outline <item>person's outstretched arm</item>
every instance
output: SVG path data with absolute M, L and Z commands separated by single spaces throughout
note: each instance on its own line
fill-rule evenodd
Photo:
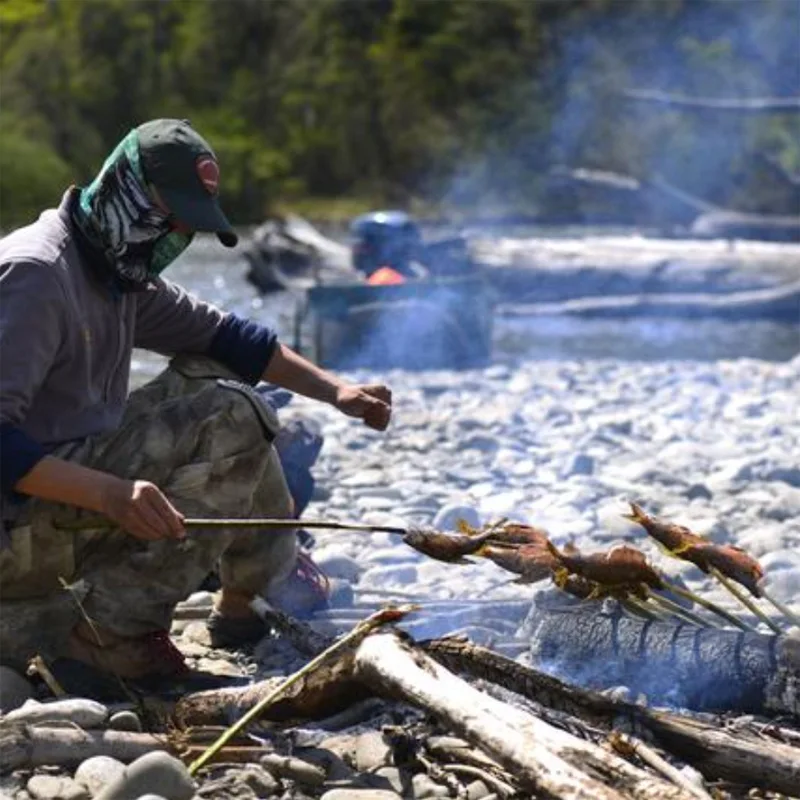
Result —
M 262 379 L 312 399 L 330 404 L 346 415 L 363 420 L 366 425 L 376 430 L 386 430 L 391 417 L 392 399 L 390 388 L 381 384 L 350 384 L 309 361 L 279 342 L 262 375 Z

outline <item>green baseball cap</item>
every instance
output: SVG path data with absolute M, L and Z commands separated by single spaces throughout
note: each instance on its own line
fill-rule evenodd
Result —
M 187 120 L 156 119 L 136 127 L 141 163 L 146 179 L 155 186 L 170 211 L 180 222 L 197 231 L 214 232 L 225 247 L 234 247 L 239 239 L 218 203 L 219 168 L 213 149 L 191 126 Z

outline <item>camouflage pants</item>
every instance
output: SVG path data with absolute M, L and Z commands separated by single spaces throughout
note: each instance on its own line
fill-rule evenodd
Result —
M 218 565 L 223 588 L 259 593 L 280 584 L 294 568 L 297 551 L 295 532 L 239 529 L 193 529 L 184 540 L 140 541 L 116 528 L 69 532 L 57 527 L 95 514 L 60 504 L 31 500 L 11 531 L 12 547 L 0 553 L 0 660 L 17 661 L 31 648 L 54 656 L 78 616 L 76 601 L 63 588 L 63 581 L 80 586 L 85 593 L 82 605 L 93 621 L 117 634 L 132 636 L 169 627 L 175 605 L 198 587 L 211 570 Z M 190 517 L 290 517 L 292 503 L 272 440 L 279 427 L 276 414 L 254 394 L 242 391 L 222 365 L 200 357 L 179 357 L 152 382 L 133 392 L 118 430 L 57 448 L 55 456 L 126 478 L 148 480 L 157 485 L 181 512 Z

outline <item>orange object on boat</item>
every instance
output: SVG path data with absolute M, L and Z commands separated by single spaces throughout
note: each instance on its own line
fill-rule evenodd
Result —
M 382 266 L 370 275 L 366 282 L 371 285 L 395 285 L 405 283 L 405 279 L 403 275 L 390 267 L 386 266 Z

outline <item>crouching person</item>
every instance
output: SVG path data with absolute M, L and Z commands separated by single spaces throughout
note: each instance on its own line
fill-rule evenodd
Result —
M 295 568 L 296 534 L 240 528 L 186 530 L 186 517 L 292 517 L 292 502 L 273 443 L 279 427 L 275 414 L 252 387 L 261 379 L 328 404 L 380 431 L 388 426 L 392 395 L 384 385 L 350 385 L 302 358 L 277 340 L 273 330 L 198 300 L 160 274 L 188 245 L 196 231 L 215 232 L 224 246 L 233 247 L 238 240 L 217 201 L 218 165 L 210 145 L 183 120 L 154 120 L 131 131 L 113 151 L 90 186 L 69 189 L 58 207 L 0 241 L 0 479 L 2 483 L 3 547 L 0 551 L 0 662 L 19 667 L 37 653 L 53 658 L 64 656 L 125 678 L 179 675 L 186 667 L 168 634 L 175 605 L 195 590 L 212 569 L 219 569 L 221 591 L 209 624 L 213 645 L 243 643 L 264 633 L 249 605 L 254 594 L 274 593 Z M 127 396 L 132 348 L 137 346 L 173 357 L 163 374 Z

